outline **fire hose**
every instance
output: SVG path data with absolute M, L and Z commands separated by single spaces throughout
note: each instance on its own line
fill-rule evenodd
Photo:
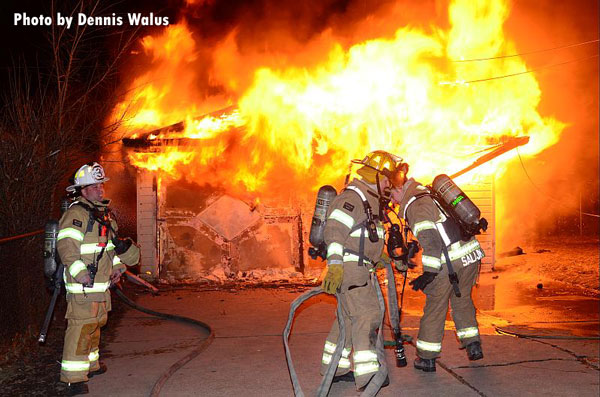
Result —
M 110 288 L 123 302 L 134 309 L 147 314 L 165 319 L 177 321 L 201 327 L 207 331 L 209 335 L 202 342 L 186 355 L 170 366 L 159 378 L 154 384 L 150 394 L 151 397 L 155 397 L 159 396 L 162 388 L 172 375 L 190 361 L 196 357 L 210 345 L 215 337 L 215 333 L 209 325 L 201 321 L 186 317 L 166 313 L 158 312 L 137 304 L 124 294 L 119 286 L 115 286 Z M 61 289 L 61 278 L 57 278 L 52 299 L 39 337 L 38 342 L 44 343 L 56 301 Z M 134 281 L 143 285 L 147 288 L 154 294 L 158 290 L 154 287 L 140 279 L 131 273 L 126 275 Z M 62 273 L 62 263 L 59 268 L 59 272 Z
M 377 394 L 388 375 L 388 370 L 385 362 L 384 345 L 396 345 L 396 366 L 401 367 L 406 365 L 406 359 L 404 355 L 404 350 L 402 345 L 404 341 L 400 328 L 400 311 L 398 305 L 394 275 L 391 263 L 384 262 L 386 268 L 388 284 L 388 313 L 395 339 L 393 343 L 383 342 L 383 323 L 385 308 L 385 303 L 382 292 L 375 274 L 372 274 L 371 281 L 375 288 L 381 312 L 381 319 L 377 337 L 376 347 L 378 359 L 381 365 L 379 370 L 374 376 L 361 396 L 369 397 Z M 287 322 L 283 332 L 283 340 L 287 364 L 294 391 L 295 397 L 304 397 L 304 393 L 300 385 L 293 363 L 289 346 L 289 338 L 296 311 L 304 302 L 313 297 L 324 292 L 320 287 L 316 287 L 297 298 L 292 302 Z M 316 393 L 318 397 L 326 396 L 329 392 L 345 343 L 345 326 L 340 302 L 337 298 L 336 315 L 340 332 L 335 350 L 330 362 Z
M 538 339 L 546 339 L 569 340 L 600 340 L 600 336 L 585 336 L 563 335 L 545 335 L 525 334 L 507 330 L 500 327 L 495 327 L 495 331 L 499 334 L 502 334 L 521 338 Z
M 0 239 L 0 244 L 11 241 L 35 235 L 44 233 L 44 229 L 39 229 L 41 230 L 38 230 L 22 234 L 4 238 Z
M 165 319 L 177 321 L 198 326 L 206 330 L 209 334 L 206 339 L 186 355 L 171 365 L 158 379 L 155 383 L 150 393 L 150 397 L 156 397 L 160 395 L 162 388 L 173 374 L 190 361 L 196 357 L 211 344 L 215 337 L 215 333 L 209 325 L 201 321 L 190 318 L 184 316 L 180 316 L 167 313 L 158 312 L 137 304 L 124 294 L 119 287 L 112 289 L 120 299 L 126 304 L 134 309 L 144 313 Z

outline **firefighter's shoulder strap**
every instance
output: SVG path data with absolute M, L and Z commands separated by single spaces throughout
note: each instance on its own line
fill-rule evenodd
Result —
M 407 211 L 409 206 L 415 201 L 419 199 L 430 195 L 435 203 L 435 200 L 432 193 L 428 191 L 426 192 L 419 193 L 410 198 L 405 206 L 403 213 L 403 218 L 407 220 Z
M 344 251 L 358 256 L 358 266 L 363 266 L 365 257 L 364 254 L 365 237 L 365 233 L 367 230 L 368 224 L 373 222 L 372 215 L 372 210 L 370 205 L 366 197 L 362 191 L 358 188 L 354 186 L 350 185 L 345 188 L 354 192 L 360 197 L 362 202 L 366 217 L 363 221 L 355 225 L 351 228 L 350 233 L 360 229 L 359 252 L 355 252 L 344 247 Z M 367 260 L 372 263 L 372 259 L 371 261 L 368 257 Z
M 92 232 L 94 222 L 97 222 L 104 226 L 105 226 L 109 229 L 116 235 L 116 233 L 109 221 L 105 221 L 100 215 L 100 211 L 95 207 L 93 207 L 83 202 L 75 201 L 70 206 L 78 205 L 83 208 L 87 211 L 89 215 L 88 224 L 86 229 L 86 233 Z M 106 208 L 106 214 L 110 214 L 110 209 Z
M 78 206 L 86 210 L 88 214 L 88 221 L 85 233 L 89 233 L 93 230 L 93 226 L 95 219 L 94 215 L 94 211 L 90 206 L 85 203 L 78 201 L 73 201 L 69 206 L 69 208 L 76 206 Z
M 442 223 L 436 222 L 435 225 L 442 241 L 442 249 L 446 262 L 448 270 L 448 276 L 456 297 L 462 297 L 458 285 L 458 278 L 456 273 L 453 268 L 451 260 L 448 251 L 447 246 L 451 244 L 451 241 L 448 236 Z M 405 206 L 403 214 L 404 219 L 406 219 L 408 224 L 407 215 L 407 210 L 410 204 L 419 199 L 428 196 L 430 196 L 435 204 L 444 216 L 449 218 L 437 200 L 435 195 L 428 191 L 428 192 L 419 193 L 410 198 Z
M 98 209 L 87 204 L 79 201 L 74 201 L 69 207 L 77 205 L 83 208 L 87 211 L 89 215 L 88 222 L 86 230 L 86 234 L 91 232 L 93 230 L 94 222 L 97 222 L 109 229 L 116 235 L 115 231 L 110 224 L 110 220 L 106 222 L 99 214 Z M 107 245 L 105 244 L 98 255 L 95 259 L 95 264 L 99 263 L 104 254 Z M 106 210 L 108 214 L 110 211 L 107 207 Z

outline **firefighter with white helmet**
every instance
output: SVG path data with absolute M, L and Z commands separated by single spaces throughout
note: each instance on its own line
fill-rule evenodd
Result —
M 450 302 L 457 335 L 462 347 L 466 348 L 469 360 L 480 360 L 483 355 L 474 305 L 470 295 L 484 254 L 477 239 L 472 235 L 463 231 L 457 217 L 447 212 L 431 190 L 411 178 L 405 179 L 392 189 L 392 201 L 399 204 L 400 216 L 405 219 L 422 247 L 423 274 L 410 282 L 414 290 L 422 290 L 426 295 L 426 302 L 416 343 L 417 357 L 413 367 L 426 372 L 433 372 L 437 369 L 435 362 L 441 351 L 446 316 Z M 432 189 L 436 193 L 436 181 L 443 177 L 452 183 L 446 175 L 440 175 L 434 181 Z M 468 200 L 463 193 L 455 202 Z
M 65 267 L 64 277 L 67 294 L 67 307 L 66 316 L 68 323 L 65 335 L 60 377 L 61 382 L 67 383 L 67 395 L 88 394 L 87 381 L 90 377 L 104 373 L 108 368 L 99 359 L 100 328 L 106 324 L 107 314 L 111 309 L 111 303 L 109 287 L 118 282 L 127 265 L 132 266 L 139 262 L 139 248 L 129 239 L 122 240 L 117 237 L 117 225 L 111 214 L 109 207 L 110 201 L 104 199 L 104 183 L 108 180 L 101 165 L 94 162 L 82 166 L 75 172 L 73 184 L 66 189 L 76 197 L 60 219 L 57 246 L 58 255 Z
M 385 240 L 385 235 L 380 212 L 387 204 L 388 195 L 393 181 L 397 178 L 402 178 L 402 159 L 384 151 L 376 151 L 369 154 L 362 160 L 352 160 L 363 166 L 356 171 L 360 177 L 355 179 L 337 196 L 333 199 L 328 209 L 324 233 L 324 238 L 327 248 L 327 272 L 322 285 L 325 292 L 337 295 L 341 305 L 344 318 L 346 339 L 342 355 L 335 373 L 334 381 L 354 381 L 358 390 L 364 389 L 381 367 L 376 349 L 377 329 L 383 316 L 379 304 L 371 275 L 382 254 Z M 336 319 L 326 340 L 322 360 L 321 373 L 325 373 L 335 351 L 340 330 Z M 381 387 L 390 383 L 388 379 Z

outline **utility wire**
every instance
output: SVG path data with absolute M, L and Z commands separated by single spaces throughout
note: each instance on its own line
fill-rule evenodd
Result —
M 453 62 L 461 63 L 462 62 L 470 62 L 483 61 L 516 57 L 538 53 L 546 52 L 560 49 L 569 48 L 580 46 L 593 43 L 598 43 L 600 40 L 596 38 L 595 40 L 591 40 L 583 42 L 544 49 L 543 49 L 526 52 L 516 54 L 506 55 L 491 57 L 483 58 L 479 58 L 460 60 L 453 60 Z
M 483 82 L 511 77 L 529 73 L 540 70 L 552 67 L 559 66 L 575 62 L 583 61 L 598 57 L 598 54 L 587 57 L 575 59 L 559 63 L 542 66 L 538 68 L 531 69 L 521 72 L 505 75 L 497 76 L 481 79 L 472 80 L 466 81 L 457 81 L 457 83 L 463 84 Z
M 518 147 L 516 148 L 519 159 L 524 172 L 527 177 L 532 185 L 536 188 L 536 190 L 548 198 L 558 203 L 563 204 L 563 203 L 549 195 L 548 195 L 541 190 L 534 182 L 528 173 L 525 167 L 519 151 Z M 600 218 L 600 215 L 584 212 L 580 212 L 583 214 L 593 217 Z M 575 208 L 569 207 L 570 208 L 574 210 L 575 210 Z

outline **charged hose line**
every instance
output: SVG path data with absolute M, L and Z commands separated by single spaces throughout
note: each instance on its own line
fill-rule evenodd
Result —
M 532 339 L 532 341 L 546 345 L 550 346 L 573 356 L 578 361 L 587 367 L 596 371 L 600 371 L 600 367 L 596 364 L 590 361 L 586 355 L 579 355 L 567 349 L 545 341 L 536 339 Z
M 540 335 L 519 333 L 510 331 L 504 329 L 499 327 L 495 327 L 496 332 L 499 334 L 503 334 L 517 337 L 521 338 L 540 339 L 546 339 L 569 340 L 600 340 L 600 336 L 593 336 L 587 337 L 567 335 Z
M 472 365 L 460 366 L 452 367 L 452 369 L 468 369 L 479 368 L 496 367 L 509 366 L 527 363 L 534 363 L 552 361 L 559 361 L 580 362 L 576 359 L 556 358 L 547 358 L 545 359 L 541 359 L 523 360 L 511 362 L 503 363 L 486 364 L 478 365 Z
M 44 229 L 40 229 L 40 230 L 33 231 L 31 232 L 13 236 L 0 239 L 0 244 L 11 241 L 35 235 L 44 233 Z
M 208 337 L 204 340 L 188 354 L 170 366 L 155 383 L 150 394 L 151 397 L 156 397 L 160 395 L 161 390 L 164 385 L 173 374 L 187 363 L 196 357 L 211 344 L 215 337 L 215 333 L 209 325 L 201 321 L 186 317 L 165 313 L 158 312 L 139 305 L 134 302 L 129 298 L 119 289 L 115 287 L 114 291 L 122 301 L 131 307 L 141 312 L 158 317 L 181 322 L 198 326 L 204 329 L 209 333 Z
M 577 354 L 569 350 L 551 343 L 546 342 L 540 339 L 569 340 L 600 340 L 600 337 L 582 337 L 562 335 L 540 335 L 524 334 L 508 331 L 505 330 L 499 327 L 495 327 L 496 333 L 503 334 L 527 339 L 550 346 L 566 353 L 574 357 L 579 362 L 589 368 L 600 371 L 600 368 L 589 361 L 587 356 Z
M 374 273 L 372 273 L 371 278 L 378 300 L 380 311 L 379 328 L 377 333 L 376 350 L 377 355 L 380 365 L 379 369 L 371 379 L 366 388 L 361 394 L 361 397 L 373 397 L 377 394 L 388 375 L 388 369 L 385 360 L 383 333 L 383 323 L 385 311 L 385 303 L 379 283 Z M 316 287 L 303 294 L 294 300 L 291 304 L 287 322 L 283 332 L 283 341 L 287 364 L 290 377 L 294 391 L 295 397 L 304 397 L 305 395 L 302 389 L 296 372 L 293 363 L 289 343 L 289 338 L 293 324 L 296 311 L 305 301 L 319 294 L 324 293 L 321 287 Z M 343 317 L 342 308 L 338 295 L 336 294 L 337 301 L 336 314 L 339 327 L 339 334 L 336 343 L 336 347 L 326 371 L 317 390 L 316 395 L 319 397 L 324 397 L 328 395 L 345 343 L 345 335 L 346 331 Z M 397 303 L 396 301 L 395 311 L 398 312 Z

